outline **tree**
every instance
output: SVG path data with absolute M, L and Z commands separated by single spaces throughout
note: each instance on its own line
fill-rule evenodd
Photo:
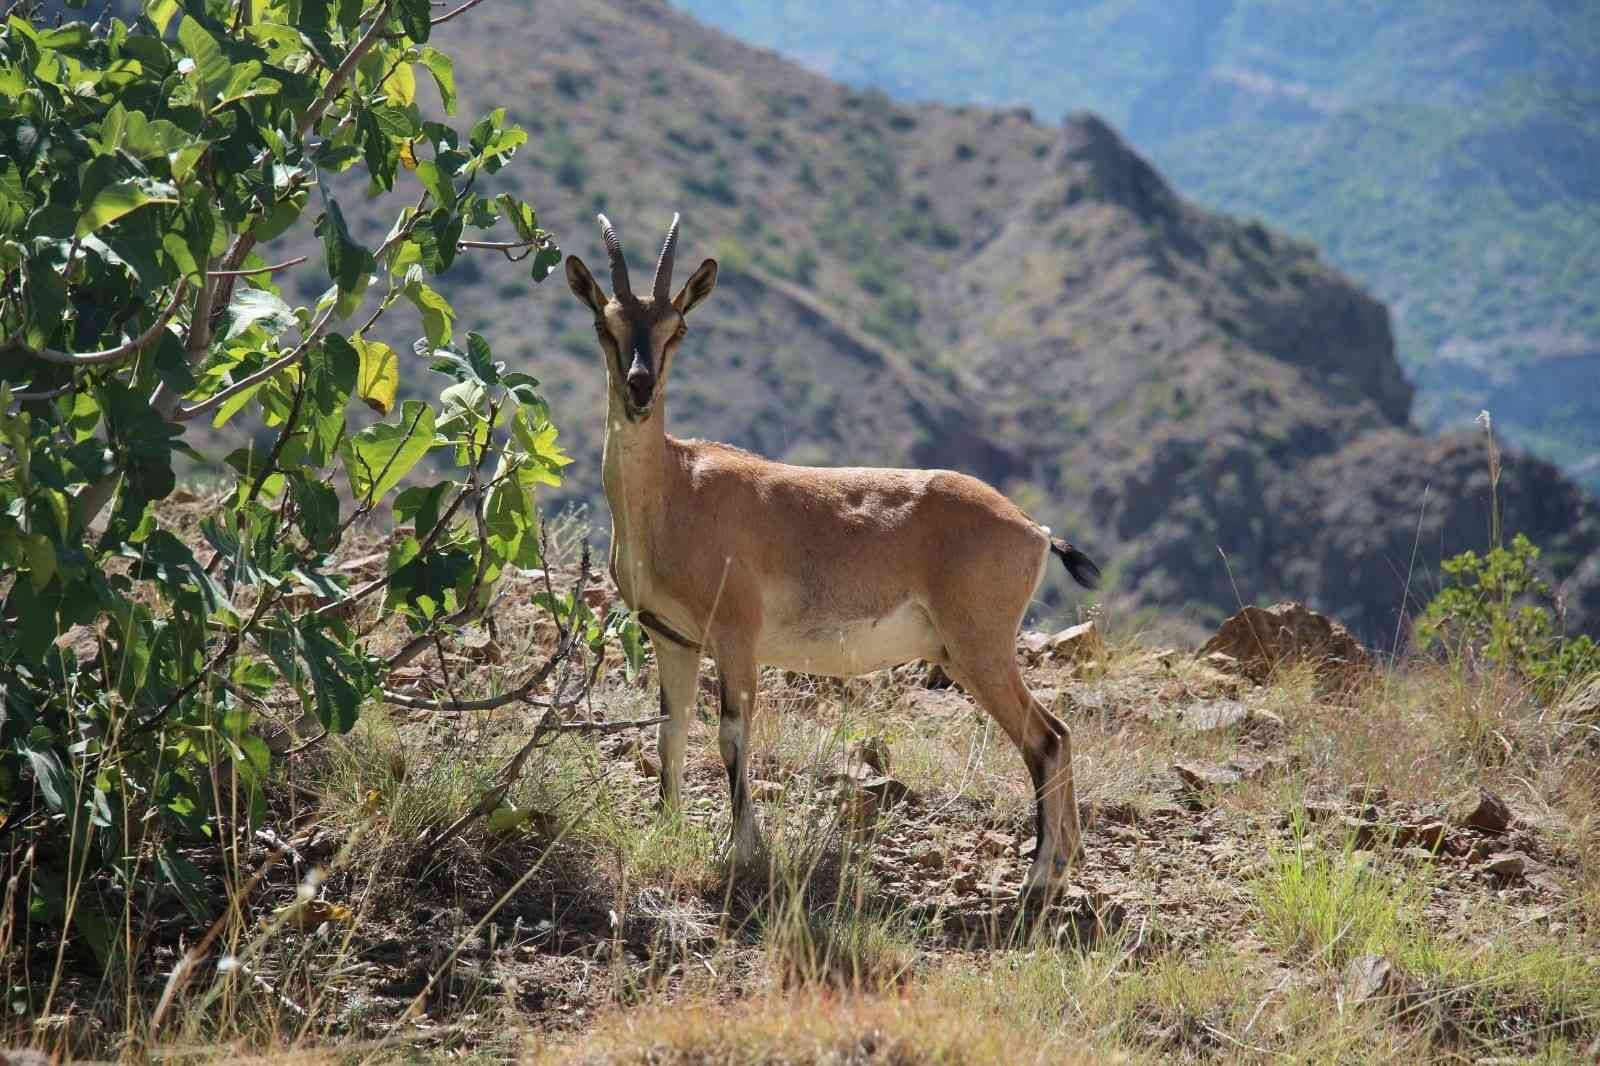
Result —
M 105 941 L 106 915 L 62 886 L 96 876 L 126 891 L 152 876 L 171 885 L 196 912 L 195 876 L 172 841 L 220 831 L 216 770 L 226 766 L 256 809 L 273 760 L 256 726 L 273 693 L 340 734 L 384 691 L 386 674 L 484 610 L 503 571 L 541 563 L 537 490 L 559 482 L 566 459 L 535 379 L 497 363 L 482 336 L 464 331 L 432 280 L 475 249 L 530 263 L 533 282 L 548 276 L 561 254 L 528 203 L 474 191 L 528 140 L 498 109 L 461 133 L 419 108 L 419 83 L 431 80 L 446 116 L 455 114 L 453 63 L 428 42 L 433 26 L 464 14 L 477 0 L 434 17 L 428 0 L 150 0 L 138 20 L 43 26 L 13 13 L 0 31 L 0 752 L 0 807 L 14 856 L 27 851 L 33 919 L 72 925 L 93 942 Z M 197 455 L 186 432 L 201 421 L 255 420 L 271 443 L 226 454 L 230 491 L 204 524 L 201 556 L 160 521 L 155 505 L 176 489 L 178 457 Z M 396 540 L 382 576 L 355 587 L 329 564 L 348 530 L 386 505 L 410 531 Z M 387 235 L 372 248 L 353 235 L 329 179 L 365 177 L 370 195 L 403 202 Z M 263 257 L 269 242 L 310 244 L 314 233 L 329 285 L 311 307 L 291 307 L 273 280 L 309 257 Z M 342 618 L 351 605 L 378 595 L 415 633 L 407 647 L 380 659 Z M 581 600 L 549 595 L 567 631 L 597 643 L 620 631 L 635 662 L 639 634 L 621 613 L 601 626 Z M 417 309 L 427 335 L 412 348 L 379 338 L 385 313 L 403 299 Z M 441 375 L 437 402 L 401 398 L 401 379 L 421 365 Z M 559 709 L 562 697 L 536 695 L 550 664 L 507 697 Z M 355 397 L 381 418 L 361 428 L 349 415 Z M 499 227 L 505 240 L 467 240 L 466 232 Z M 151 862 L 144 842 L 164 840 Z

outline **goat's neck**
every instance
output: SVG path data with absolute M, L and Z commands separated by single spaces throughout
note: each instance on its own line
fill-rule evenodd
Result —
M 612 517 L 611 561 L 614 580 L 631 604 L 637 608 L 633 593 L 641 592 L 648 583 L 642 569 L 648 566 L 648 546 L 662 511 L 668 475 L 664 423 L 664 397 L 659 397 L 650 416 L 638 424 L 628 420 L 613 390 L 609 398 L 602 467 L 603 486 Z

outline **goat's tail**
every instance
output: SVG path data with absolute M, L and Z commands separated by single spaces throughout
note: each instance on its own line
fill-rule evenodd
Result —
M 1069 574 L 1076 583 L 1085 588 L 1092 589 L 1098 588 L 1100 581 L 1100 571 L 1096 564 L 1083 552 L 1059 538 L 1050 538 L 1051 551 L 1061 558 Z

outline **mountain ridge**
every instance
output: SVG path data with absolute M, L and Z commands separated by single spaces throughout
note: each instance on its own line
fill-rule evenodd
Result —
M 682 264 L 713 254 L 724 267 L 716 294 L 694 317 L 668 387 L 670 433 L 724 440 L 785 462 L 946 466 L 983 476 L 1106 564 L 1113 601 L 1193 633 L 1246 600 L 1306 599 L 1372 638 L 1392 639 L 1408 582 L 1385 560 L 1408 559 L 1419 527 L 1415 506 L 1351 478 L 1389 478 L 1421 496 L 1420 481 L 1384 461 L 1427 455 L 1438 468 L 1422 523 L 1425 563 L 1484 542 L 1475 513 L 1486 493 L 1465 457 L 1483 452 L 1471 437 L 1425 439 L 1408 426 L 1412 391 L 1396 360 L 1386 309 L 1303 244 L 1260 225 L 1205 211 L 1184 199 L 1102 119 L 1082 114 L 1048 127 L 1021 110 L 896 104 L 880 93 L 855 91 L 710 29 L 659 3 L 601 0 L 580 10 L 489 4 L 442 29 L 461 70 L 496 70 L 495 79 L 457 78 L 466 113 L 501 104 L 531 132 L 530 152 L 494 178 L 533 202 L 569 251 L 603 262 L 594 212 L 606 211 L 635 261 L 646 261 L 673 211 L 683 212 Z M 598 477 L 605 376 L 587 314 L 555 281 L 535 291 L 487 261 L 449 291 L 462 323 L 478 323 L 498 355 L 542 380 L 575 462 L 563 498 L 603 507 Z M 1507 491 L 1507 529 L 1525 528 L 1558 564 L 1575 620 L 1600 617 L 1600 537 L 1595 507 L 1546 464 L 1508 458 L 1507 481 L 1526 480 L 1532 492 Z M 1065 588 L 1053 577 L 1041 609 L 1060 611 Z M 1336 527 L 1356 513 L 1369 523 L 1359 533 Z

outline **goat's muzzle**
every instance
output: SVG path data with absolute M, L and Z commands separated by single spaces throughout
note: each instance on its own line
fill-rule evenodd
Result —
M 647 410 L 652 400 L 655 386 L 655 378 L 651 372 L 636 361 L 630 369 L 626 377 L 626 390 L 633 407 L 641 413 Z

